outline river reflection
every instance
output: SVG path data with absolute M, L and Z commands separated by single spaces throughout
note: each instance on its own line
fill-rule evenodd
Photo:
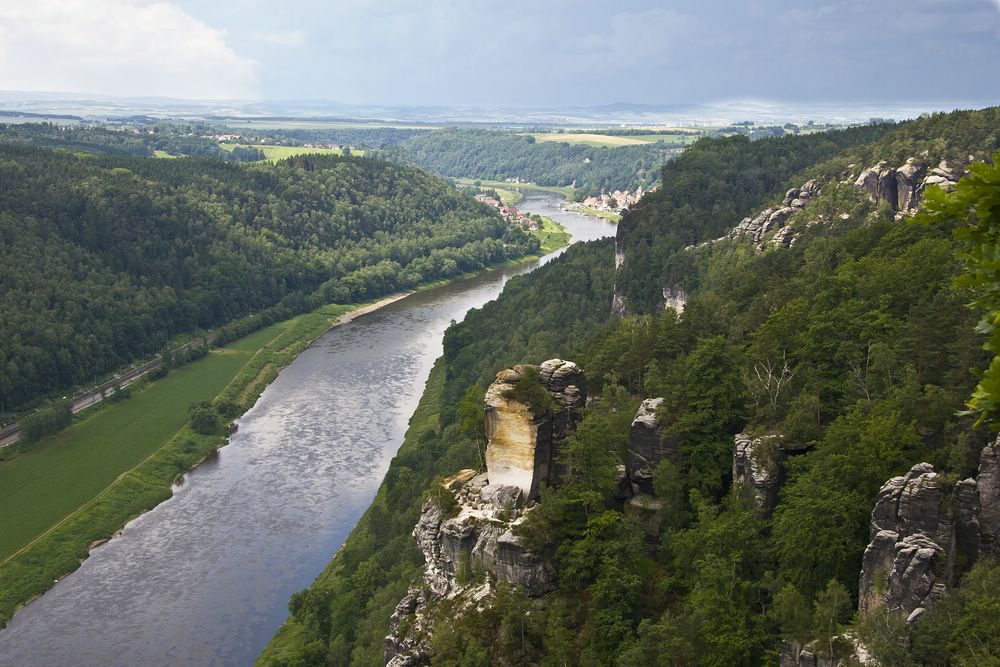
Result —
M 254 660 L 284 620 L 290 595 L 308 585 L 321 571 L 367 507 L 402 439 L 434 360 L 442 353 L 442 334 L 450 322 L 497 296 L 508 278 L 552 259 L 556 252 L 529 266 L 490 272 L 468 280 L 416 294 L 329 331 L 282 371 L 240 423 L 231 443 L 180 480 L 172 498 L 128 524 L 120 536 L 99 547 L 79 569 L 15 615 L 0 637 L 0 666 L 121 665 L 247 665 Z M 580 241 L 614 234 L 613 224 L 560 210 L 558 201 L 538 196 L 526 199 L 519 207 L 558 219 Z

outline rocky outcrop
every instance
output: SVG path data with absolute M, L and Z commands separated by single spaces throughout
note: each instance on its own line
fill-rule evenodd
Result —
M 628 230 L 628 223 L 623 220 L 618 225 L 616 230 L 615 247 L 615 279 L 613 287 L 612 306 L 611 305 L 612 316 L 616 317 L 620 319 L 627 315 L 627 310 L 624 293 L 620 286 L 621 280 L 620 274 L 626 258 L 624 239 Z
M 495 484 L 520 487 L 526 500 L 534 499 L 542 483 L 555 483 L 558 473 L 555 458 L 560 446 L 573 434 L 586 401 L 586 377 L 582 370 L 572 362 L 552 359 L 537 367 L 518 366 L 500 371 L 487 391 L 485 399 L 487 445 L 486 462 L 490 480 Z M 530 368 L 537 368 L 541 384 L 551 396 L 554 407 L 544 409 L 521 402 L 509 396 L 519 379 Z
M 633 494 L 653 494 L 653 473 L 662 460 L 673 457 L 676 451 L 677 441 L 665 438 L 664 429 L 658 422 L 656 412 L 662 403 L 664 398 L 650 398 L 642 402 L 633 420 L 630 428 L 627 467 L 628 477 L 631 484 Z
M 855 186 L 861 188 L 875 204 L 885 203 L 895 210 L 897 205 L 897 199 L 898 195 L 895 169 L 891 168 L 885 159 L 874 166 L 863 170 L 855 182 Z
M 816 642 L 811 642 L 803 646 L 797 642 L 786 640 L 782 642 L 779 658 L 779 667 L 836 667 L 845 663 L 820 651 Z
M 915 464 L 906 475 L 891 479 L 881 488 L 872 514 L 869 545 L 864 553 L 859 591 L 859 610 L 869 612 L 882 606 L 903 612 L 912 621 L 929 608 L 955 584 L 958 577 L 975 562 L 981 550 L 983 518 L 997 509 L 995 499 L 984 502 L 977 479 L 961 480 L 950 490 L 930 463 Z M 987 474 L 981 476 L 985 485 L 990 485 L 988 446 L 982 456 L 987 463 Z
M 425 558 L 422 586 L 413 587 L 397 606 L 390 623 L 390 633 L 385 639 L 385 662 L 396 667 L 428 664 L 428 639 L 433 629 L 426 611 L 430 604 L 445 598 L 458 600 L 461 606 L 479 605 L 490 598 L 492 581 L 502 581 L 520 586 L 531 596 L 538 596 L 555 589 L 556 573 L 550 562 L 551 546 L 533 551 L 515 531 L 531 510 L 524 507 L 524 496 L 521 487 L 492 483 L 487 473 L 478 474 L 473 470 L 464 470 L 443 482 L 438 493 L 449 494 L 451 501 L 442 503 L 432 498 L 426 501 L 412 534 Z M 452 508 L 447 513 L 441 506 Z
M 734 436 L 734 450 L 732 470 L 733 485 L 739 494 L 755 503 L 758 509 L 769 512 L 777 505 L 778 493 L 784 478 L 783 462 L 785 458 L 785 451 L 778 436 L 767 436 L 755 437 L 745 432 Z
M 672 309 L 678 314 L 683 313 L 688 297 L 687 291 L 679 285 L 673 284 L 667 284 L 662 288 L 663 302 L 662 310 Z
M 785 225 L 792 215 L 805 208 L 812 199 L 819 194 L 819 186 L 817 180 L 809 180 L 799 188 L 793 188 L 787 191 L 781 206 L 768 208 L 753 216 L 745 218 L 729 233 L 728 238 L 735 239 L 747 238 L 753 242 L 759 251 L 764 250 L 764 237 L 769 233 L 776 230 L 780 237 L 778 244 L 788 247 L 793 241 L 793 237 L 790 231 L 782 231 L 788 229 Z
M 981 454 L 976 483 L 978 493 L 979 509 L 978 516 L 980 553 L 984 555 L 1000 555 L 1000 438 L 996 442 L 984 448 Z
M 926 188 L 931 185 L 937 185 L 951 191 L 959 179 L 946 161 L 942 161 L 929 172 L 921 159 L 911 157 L 900 167 L 893 169 L 885 159 L 872 167 L 863 170 L 855 181 L 855 186 L 862 189 L 874 204 L 886 204 L 893 210 L 905 215 L 916 210 L 919 206 Z

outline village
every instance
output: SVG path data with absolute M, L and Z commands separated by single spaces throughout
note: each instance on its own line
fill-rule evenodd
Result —
M 540 227 L 540 220 L 539 216 L 533 216 L 520 211 L 512 206 L 506 205 L 495 198 L 486 194 L 477 194 L 474 198 L 494 208 L 507 220 L 509 224 L 516 226 L 528 231 L 537 231 Z

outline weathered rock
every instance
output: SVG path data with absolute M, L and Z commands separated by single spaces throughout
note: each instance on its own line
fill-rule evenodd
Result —
M 648 540 L 658 542 L 663 515 L 663 502 L 649 495 L 639 494 L 628 500 L 623 507 L 625 515 L 635 518 Z
M 552 396 L 555 408 L 538 413 L 534 407 L 505 396 L 528 366 L 519 366 L 499 372 L 494 383 L 487 390 L 485 401 L 487 446 L 486 463 L 490 481 L 494 484 L 520 487 L 527 502 L 534 499 L 542 483 L 554 483 L 556 475 L 554 460 L 560 445 L 573 434 L 586 402 L 586 377 L 582 370 L 572 362 L 554 359 L 545 362 L 538 368 L 540 383 Z
M 639 493 L 653 494 L 652 480 L 654 469 L 666 458 L 672 458 L 676 450 L 676 442 L 665 438 L 663 429 L 657 421 L 656 411 L 663 402 L 663 398 L 650 398 L 642 402 L 631 424 L 629 436 L 628 464 L 629 477 Z
M 888 166 L 887 162 L 883 160 L 873 167 L 863 171 L 854 184 L 863 189 L 868 195 L 874 204 L 887 203 L 894 211 L 898 203 L 897 183 L 894 169 Z
M 978 515 L 978 521 L 980 528 L 980 551 L 984 554 L 1000 554 L 1000 439 L 982 450 L 977 478 L 978 499 L 980 508 Z
M 521 488 L 516 486 L 506 486 L 498 484 L 490 484 L 480 489 L 480 497 L 482 502 L 491 504 L 495 507 L 502 510 L 510 510 L 520 508 L 523 504 L 523 493 Z
M 904 165 L 895 171 L 897 198 L 894 208 L 900 211 L 904 211 L 914 209 L 918 203 L 922 186 L 922 179 L 926 168 L 914 158 L 909 158 Z
M 976 480 L 962 480 L 948 493 L 941 478 L 928 463 L 914 465 L 906 475 L 890 479 L 880 490 L 871 518 L 871 541 L 864 554 L 859 590 L 859 610 L 869 612 L 881 606 L 911 614 L 919 608 L 929 609 L 955 582 L 958 576 L 976 561 L 981 521 Z
M 937 167 L 933 168 L 923 181 L 920 189 L 921 193 L 929 186 L 938 186 L 943 188 L 949 192 L 953 190 L 959 177 L 954 172 L 945 160 L 942 160 Z
M 778 493 L 783 479 L 783 469 L 784 451 L 780 445 L 780 439 L 775 436 L 754 437 L 747 433 L 739 433 L 734 438 L 734 449 L 732 473 L 734 487 L 745 497 L 753 500 L 759 510 L 769 511 L 776 506 Z
M 678 314 L 682 314 L 688 298 L 686 290 L 681 286 L 674 284 L 668 284 L 663 286 L 662 290 L 663 300 L 663 309 L 672 309 Z
M 411 637 L 409 632 L 405 638 L 399 630 L 404 619 L 415 616 L 416 612 L 425 602 L 420 588 L 411 588 L 403 599 L 399 602 L 390 618 L 389 633 L 385 638 L 384 662 L 387 666 L 396 667 L 413 667 L 429 664 L 428 647 L 422 645 Z
M 613 287 L 613 293 L 611 309 L 612 316 L 620 319 L 624 317 L 628 314 L 624 293 L 620 286 L 621 280 L 620 275 L 620 271 L 626 260 L 625 244 L 625 240 L 629 227 L 627 220 L 622 220 L 618 225 L 616 230 L 615 245 L 615 279 Z

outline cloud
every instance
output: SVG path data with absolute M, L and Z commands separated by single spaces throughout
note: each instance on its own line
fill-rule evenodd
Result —
M 256 41 L 275 46 L 288 47 L 296 47 L 305 44 L 305 33 L 300 30 L 288 30 L 286 31 L 260 31 L 251 33 L 249 37 Z
M 199 99 L 255 98 L 257 90 L 256 62 L 238 54 L 226 44 L 225 33 L 200 22 L 167 0 L 4 0 L 0 5 L 0 89 L 31 91 L 52 91 L 130 96 L 164 96 Z

